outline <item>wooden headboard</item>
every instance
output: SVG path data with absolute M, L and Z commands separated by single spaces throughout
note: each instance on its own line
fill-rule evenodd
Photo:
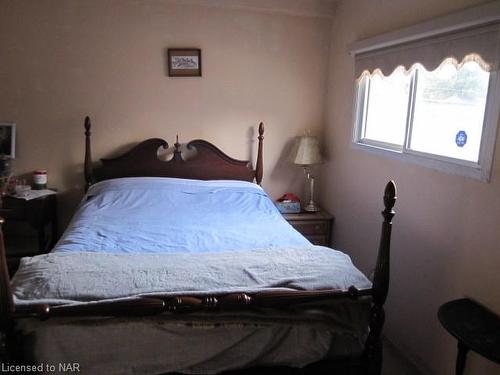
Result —
M 85 119 L 85 136 L 86 140 L 84 170 L 86 189 L 93 183 L 108 179 L 126 177 L 170 177 L 190 179 L 212 180 L 229 179 L 261 183 L 263 175 L 263 154 L 264 124 L 260 123 L 258 133 L 258 150 L 256 167 L 254 170 L 251 162 L 231 158 L 211 143 L 204 140 L 192 140 L 187 145 L 188 149 L 195 149 L 196 153 L 193 157 L 186 160 L 182 157 L 180 145 L 177 140 L 174 146 L 173 158 L 168 161 L 163 161 L 158 158 L 158 151 L 160 147 L 167 150 L 168 144 L 165 140 L 156 138 L 148 139 L 140 143 L 125 153 L 115 158 L 107 159 L 101 159 L 102 166 L 93 166 L 91 152 L 91 122 L 88 115 Z

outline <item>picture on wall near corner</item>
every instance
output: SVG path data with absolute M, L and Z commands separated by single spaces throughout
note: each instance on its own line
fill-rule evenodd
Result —
M 16 128 L 14 123 L 0 123 L 0 156 L 6 156 L 10 158 L 15 158 L 15 140 Z
M 191 48 L 169 48 L 168 51 L 168 75 L 171 77 L 186 77 L 201 76 L 201 49 Z

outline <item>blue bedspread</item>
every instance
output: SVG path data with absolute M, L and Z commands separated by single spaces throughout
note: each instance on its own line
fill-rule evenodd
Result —
M 100 182 L 91 187 L 67 229 L 53 251 L 58 252 L 102 252 L 115 253 L 214 252 L 308 246 L 309 242 L 283 219 L 266 193 L 256 184 L 239 181 L 204 181 L 167 178 L 124 178 Z

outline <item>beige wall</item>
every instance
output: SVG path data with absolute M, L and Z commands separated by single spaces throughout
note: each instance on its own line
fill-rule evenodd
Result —
M 177 1 L 89 0 L 46 0 L 42 1 L 0 0 L 0 121 L 17 122 L 18 140 L 18 156 L 13 164 L 15 173 L 31 172 L 35 168 L 48 168 L 50 184 L 61 191 L 63 223 L 67 219 L 82 193 L 83 121 L 84 115 L 90 115 L 94 123 L 93 140 L 94 160 L 111 155 L 122 146 L 151 137 L 162 137 L 172 144 L 178 132 L 181 142 L 202 137 L 216 144 L 231 156 L 244 159 L 255 156 L 256 143 L 252 141 L 258 123 L 263 120 L 266 125 L 264 186 L 273 197 L 291 189 L 297 191 L 302 185 L 302 171 L 279 159 L 288 141 L 308 128 L 317 133 L 323 125 L 328 53 L 331 24 L 332 3 L 322 0 L 229 1 L 219 0 L 212 2 L 196 0 Z M 203 78 L 169 78 L 166 74 L 165 48 L 184 46 L 202 48 Z
M 379 213 L 382 207 L 381 194 L 385 181 L 395 179 L 399 189 L 399 199 L 396 205 L 397 214 L 394 221 L 391 288 L 387 306 L 386 335 L 415 359 L 432 374 L 453 374 L 456 343 L 441 327 L 436 316 L 438 307 L 445 301 L 462 296 L 474 297 L 500 314 L 500 271 L 500 153 L 499 140 L 490 184 L 471 179 L 447 174 L 353 148 L 350 143 L 352 127 L 353 60 L 346 50 L 351 42 L 406 26 L 482 2 L 469 0 L 364 0 L 348 1 L 339 2 L 332 32 L 325 137 L 329 161 L 323 168 L 321 202 L 336 215 L 334 235 L 336 247 L 347 251 L 364 272 L 371 272 L 375 259 L 381 219 Z M 500 374 L 499 368 L 472 353 L 466 374 Z

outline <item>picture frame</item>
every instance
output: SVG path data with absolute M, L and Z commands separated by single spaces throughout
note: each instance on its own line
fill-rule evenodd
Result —
M 2 122 L 0 125 L 0 156 L 8 157 L 13 159 L 15 158 L 16 124 L 14 123 L 8 123 Z
M 202 68 L 201 49 L 195 48 L 170 48 L 167 50 L 168 60 L 168 75 L 171 77 L 200 77 L 202 74 Z

